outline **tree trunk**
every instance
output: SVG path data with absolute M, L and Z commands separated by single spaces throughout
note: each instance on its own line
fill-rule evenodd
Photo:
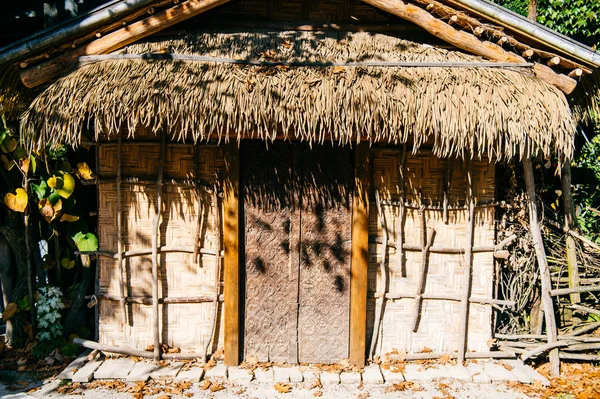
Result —
M 538 0 L 529 0 L 528 11 L 528 18 L 534 21 L 537 21 L 538 11 Z

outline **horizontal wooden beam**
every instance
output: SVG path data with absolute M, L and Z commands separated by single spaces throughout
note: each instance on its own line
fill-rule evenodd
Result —
M 432 16 L 429 12 L 415 5 L 398 0 L 363 0 L 364 2 L 384 11 L 409 21 L 421 27 L 433 35 L 463 50 L 495 61 L 504 62 L 525 63 L 526 61 L 523 57 L 505 50 L 499 45 L 486 41 L 482 41 L 473 34 L 456 29 L 445 22 Z M 558 88 L 566 94 L 570 94 L 576 87 L 577 81 L 565 75 L 558 74 L 547 66 L 536 63 L 532 70 L 538 78 Z
M 48 61 L 21 72 L 21 80 L 26 87 L 32 88 L 57 78 L 66 70 L 70 70 L 78 57 L 88 55 L 96 55 L 109 53 L 178 23 L 186 20 L 227 2 L 230 0 L 189 0 L 117 30 L 87 44 Z

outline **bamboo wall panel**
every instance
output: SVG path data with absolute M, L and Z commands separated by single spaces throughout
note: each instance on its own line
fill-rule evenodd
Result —
M 417 332 L 413 333 L 411 323 L 415 299 L 409 298 L 387 302 L 376 353 L 383 354 L 393 349 L 404 350 L 410 353 L 420 352 L 425 347 L 442 352 L 451 352 L 459 349 L 460 302 L 424 299 L 422 306 L 421 318 Z M 425 205 L 441 206 L 443 198 L 446 160 L 437 158 L 427 153 L 408 154 L 404 173 L 406 202 L 417 204 L 420 197 Z M 460 296 L 465 263 L 463 255 L 454 255 L 430 253 L 424 294 Z M 439 211 L 425 210 L 426 226 L 436 230 L 433 247 L 464 248 L 466 240 L 466 210 L 454 211 L 450 210 L 448 224 L 443 223 L 443 213 Z M 415 295 L 417 288 L 418 275 L 422 265 L 422 254 L 417 251 L 405 251 L 405 260 L 401 271 L 396 267 L 396 248 L 389 248 L 389 293 Z M 374 189 L 379 189 L 383 200 L 396 200 L 400 193 L 400 184 L 398 164 L 400 157 L 398 151 L 374 151 L 373 178 Z M 470 304 L 468 350 L 488 350 L 487 342 L 491 337 L 492 310 L 489 305 Z M 493 288 L 493 253 L 475 253 L 473 260 L 473 276 L 471 296 L 492 298 Z M 494 200 L 494 165 L 484 160 L 472 162 L 475 202 L 480 203 Z M 494 245 L 494 208 L 477 208 L 475 214 L 474 246 Z M 449 206 L 464 206 L 466 193 L 466 175 L 465 164 L 460 160 L 450 160 L 450 175 Z M 420 245 L 421 230 L 419 210 L 406 208 L 406 217 L 404 222 L 405 244 Z M 383 287 L 377 286 L 381 248 L 380 244 L 371 243 L 369 250 L 370 258 L 368 283 L 370 292 L 383 292 Z M 395 220 L 398 216 L 398 208 L 385 206 L 384 210 L 391 242 L 396 242 Z M 371 209 L 370 230 L 371 241 L 377 237 L 381 243 L 381 228 L 378 222 L 376 209 Z M 368 341 L 373 333 L 374 299 L 370 299 L 368 306 Z
M 163 190 L 163 207 L 161 214 L 159 246 L 194 246 L 196 241 L 197 222 L 199 211 L 203 214 L 200 236 L 200 247 L 208 249 L 216 249 L 215 219 L 212 195 L 204 192 L 197 193 L 194 188 L 168 185 Z M 203 255 L 199 262 L 195 264 L 192 254 L 182 253 L 159 254 L 159 297 L 174 297 L 213 296 L 215 291 L 215 256 Z M 212 303 L 196 304 L 178 304 L 160 305 L 161 341 L 169 345 L 178 347 L 185 351 L 201 351 L 208 341 L 211 333 Z M 100 343 L 120 345 L 143 349 L 152 344 L 151 306 L 128 304 L 128 324 L 122 327 L 118 301 L 101 300 L 100 305 Z M 123 184 L 123 243 L 125 251 L 151 248 L 152 221 L 155 214 L 156 186 Z M 158 163 L 159 143 L 134 143 L 128 142 L 123 144 L 123 175 L 155 179 Z M 101 200 L 99 210 L 99 238 L 101 250 L 116 251 L 117 238 L 116 229 L 116 185 L 112 183 L 100 183 L 98 189 Z M 151 297 L 151 255 L 138 257 L 127 258 L 125 264 L 126 296 Z M 165 162 L 165 179 L 196 178 L 196 163 L 194 159 L 194 146 L 169 145 Z M 199 178 L 206 182 L 214 181 L 215 175 L 222 167 L 222 154 L 220 148 L 198 147 Z M 118 281 L 116 261 L 103 258 L 100 262 L 100 293 L 118 297 Z M 116 144 L 108 143 L 100 145 L 99 154 L 100 164 L 99 177 L 115 177 L 117 149 Z M 219 338 L 214 346 L 221 346 L 223 340 Z

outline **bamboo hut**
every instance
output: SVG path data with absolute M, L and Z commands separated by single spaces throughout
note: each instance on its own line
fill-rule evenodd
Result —
M 46 33 L 46 43 L 38 38 L 0 51 L 6 56 L 1 96 L 6 110 L 18 115 L 31 148 L 59 142 L 77 146 L 83 141 L 96 146 L 100 251 L 96 253 L 99 343 L 157 358 L 202 357 L 223 346 L 227 364 L 236 364 L 252 355 L 262 361 L 328 363 L 347 358 L 360 367 L 369 358 L 396 350 L 414 354 L 425 349 L 458 357 L 503 356 L 488 350 L 487 342 L 493 335 L 493 308 L 511 305 L 496 298 L 494 261 L 507 242 L 497 242 L 495 224 L 495 162 L 516 158 L 531 166 L 531 157 L 571 159 L 576 123 L 596 108 L 598 53 L 481 0 L 247 1 L 189 0 L 155 2 L 89 29 Z M 161 353 L 161 343 L 182 349 L 179 355 Z M 544 279 L 543 249 L 539 259 Z

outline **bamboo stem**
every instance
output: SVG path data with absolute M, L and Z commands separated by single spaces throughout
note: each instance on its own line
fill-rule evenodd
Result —
M 215 294 L 213 302 L 213 313 L 211 323 L 211 334 L 205 347 L 203 358 L 206 363 L 209 349 L 213 344 L 216 331 L 216 322 L 218 314 L 220 288 L 221 270 L 221 257 L 217 257 L 215 264 Z M 221 253 L 221 228 L 222 224 L 221 217 L 221 211 L 219 205 L 219 198 L 217 194 L 217 188 L 215 182 L 215 188 L 213 192 L 213 199 L 215 210 L 215 228 L 217 253 Z
M 404 277 L 406 278 L 404 264 L 404 253 L 403 249 L 404 239 L 404 226 L 405 210 L 404 203 L 405 199 L 404 178 L 404 169 L 406 161 L 406 144 L 405 142 L 400 153 L 399 168 L 399 189 L 400 193 L 398 215 L 395 228 L 396 228 L 396 269 L 401 272 Z
M 118 273 L 121 319 L 123 326 L 127 323 L 127 313 L 125 301 L 124 273 L 123 260 L 123 241 L 122 218 L 122 187 L 121 183 L 122 171 L 122 135 L 118 133 L 117 154 L 117 170 L 116 187 L 117 229 L 117 259 Z
M 522 354 L 521 359 L 523 362 L 530 358 L 546 352 L 552 350 L 568 345 L 568 341 L 553 341 L 555 342 L 550 342 L 536 347 Z
M 384 212 L 382 208 L 379 190 L 377 189 L 375 192 L 376 205 L 378 214 L 378 218 L 381 223 L 383 242 L 380 257 L 380 261 L 379 263 L 381 276 L 379 281 L 381 289 L 385 292 L 387 292 L 387 276 L 386 261 L 388 242 L 388 230 Z M 374 329 L 371 340 L 370 355 L 372 359 L 375 354 L 375 349 L 378 339 L 384 306 L 385 297 L 381 296 L 380 298 L 377 298 L 375 314 Z
M 157 251 L 159 254 L 177 252 L 194 254 L 195 246 L 160 246 Z M 132 250 L 126 251 L 122 253 L 123 258 L 127 258 L 150 255 L 152 254 L 152 248 L 146 248 L 148 249 Z M 90 255 L 94 255 L 114 259 L 118 259 L 118 253 L 104 250 L 100 250 L 92 252 L 85 252 L 75 251 L 75 254 L 80 254 L 84 253 Z M 202 248 L 199 251 L 200 255 L 217 256 L 217 251 L 208 249 Z M 223 258 L 223 251 L 218 256 Z
M 412 317 L 412 322 L 411 324 L 413 332 L 417 332 L 419 324 L 423 295 L 425 290 L 427 269 L 428 269 L 428 262 L 429 252 L 435 236 L 435 230 L 431 229 L 428 237 L 426 223 L 425 210 L 421 208 L 420 212 L 421 232 L 422 248 L 421 252 L 422 258 L 421 268 L 417 285 L 417 292 L 415 298 L 414 307 Z
M 571 167 L 569 162 L 566 162 L 562 169 L 561 180 L 563 213 L 565 226 L 570 229 L 575 226 L 575 219 L 573 216 L 573 201 L 571 187 Z M 568 267 L 569 288 L 577 288 L 579 285 L 579 270 L 577 258 L 575 242 L 573 237 L 567 234 L 566 239 L 566 255 Z M 576 304 L 581 302 L 581 295 L 575 292 L 570 295 L 571 304 Z
M 528 196 L 528 202 L 530 225 L 530 230 L 538 263 L 541 280 L 541 296 L 545 319 L 548 344 L 554 344 L 557 340 L 557 330 L 553 304 L 550 292 L 551 288 L 550 274 L 549 270 L 538 218 L 538 213 L 536 200 L 535 183 L 532 160 L 529 158 L 524 158 L 522 162 L 525 180 Z M 555 348 L 550 351 L 551 376 L 556 377 L 560 375 L 560 360 L 558 354 L 558 348 Z
M 445 175 L 444 179 L 443 206 L 443 221 L 446 226 L 449 222 L 449 214 L 448 207 L 449 203 L 450 187 L 451 172 L 450 163 L 450 159 L 446 157 L 445 164 Z
M 429 353 L 413 353 L 400 355 L 396 354 L 390 354 L 388 359 L 394 361 L 430 360 L 437 359 L 444 357 L 457 358 L 459 354 L 455 353 L 431 352 Z M 488 352 L 470 352 L 466 353 L 466 359 L 483 359 L 487 358 L 498 359 L 512 359 L 516 358 L 515 353 L 506 351 L 492 351 Z
M 193 304 L 213 302 L 214 300 L 214 296 L 194 296 L 190 297 L 169 297 L 159 298 L 159 304 Z M 152 297 L 126 297 L 125 300 L 128 303 L 134 303 L 144 305 L 152 305 Z M 104 295 L 96 295 L 97 299 L 113 301 L 119 301 L 119 297 L 106 294 Z M 89 295 L 84 298 L 87 300 L 92 299 L 93 295 Z M 223 302 L 223 296 L 219 294 L 218 300 Z
M 162 203 L 163 176 L 164 172 L 164 162 L 166 154 L 166 134 L 163 130 L 161 133 L 161 142 L 157 181 L 157 189 L 155 215 L 153 222 L 152 239 L 152 308 L 153 326 L 154 360 L 160 360 L 161 355 L 160 350 L 159 310 L 158 295 L 158 267 L 159 269 L 158 250 L 159 224 L 161 215 Z
M 459 366 L 465 359 L 465 355 L 468 350 L 469 302 L 471 291 L 472 272 L 474 229 L 475 207 L 473 195 L 473 185 L 470 160 L 467 160 L 467 168 L 466 172 L 467 184 L 467 188 L 466 204 L 468 211 L 466 230 L 466 234 L 465 253 L 464 257 L 465 265 L 462 283 L 461 308 L 459 329 L 460 327 L 460 337 L 459 341 L 461 345 L 458 354 L 458 360 Z

